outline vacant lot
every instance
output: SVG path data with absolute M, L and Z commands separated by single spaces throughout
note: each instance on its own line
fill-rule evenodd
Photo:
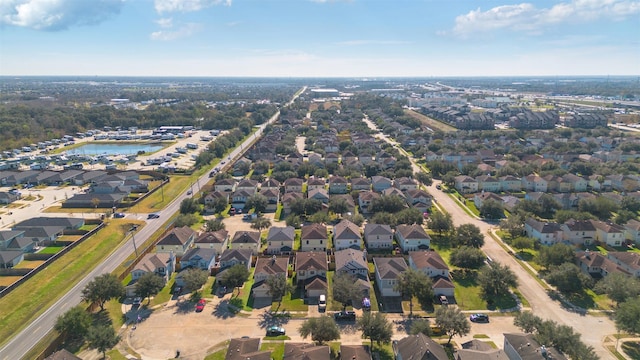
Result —
M 10 285 L 21 278 L 21 276 L 0 276 L 0 286 L 8 286 Z
M 435 130 L 439 130 L 445 132 L 454 132 L 458 130 L 456 128 L 439 121 L 433 119 L 412 110 L 405 109 L 405 114 L 417 119 L 421 121 L 425 125 Z

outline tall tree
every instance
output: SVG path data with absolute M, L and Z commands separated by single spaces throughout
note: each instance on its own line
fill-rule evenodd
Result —
M 264 213 L 266 209 L 268 204 L 268 199 L 263 195 L 258 193 L 251 195 L 249 198 L 248 196 L 245 206 L 248 209 L 254 208 L 255 212 L 259 214 Z
M 328 210 L 336 214 L 343 214 L 347 212 L 348 212 L 349 208 L 347 203 L 345 199 L 343 198 L 334 198 L 336 197 L 329 199 L 329 205 Z
M 207 271 L 199 268 L 189 268 L 184 271 L 182 275 L 184 283 L 187 289 L 191 290 L 192 292 L 197 293 L 200 288 L 207 282 L 209 274 Z
M 490 199 L 483 202 L 482 206 L 478 209 L 481 217 L 489 219 L 499 219 L 504 217 L 504 208 L 502 204 L 492 199 Z
M 198 211 L 199 209 L 199 205 L 196 199 L 190 197 L 188 198 L 183 199 L 180 205 L 180 213 L 183 214 L 192 214 Z
M 228 205 L 228 200 L 226 197 L 222 196 L 214 199 L 212 203 L 211 202 L 211 207 L 215 214 L 216 213 L 220 213 L 226 209 Z
M 363 312 L 362 317 L 358 320 L 357 325 L 358 329 L 362 332 L 362 337 L 370 339 L 371 344 L 371 348 L 373 348 L 373 342 L 379 343 L 386 343 L 390 342 L 393 335 L 393 327 L 384 314 L 380 312 Z
M 609 298 L 619 304 L 627 300 L 640 296 L 640 281 L 638 278 L 621 273 L 613 272 L 598 281 L 594 288 L 594 291 L 599 294 L 607 294 Z
M 615 319 L 616 327 L 620 330 L 635 334 L 640 334 L 640 298 L 636 297 L 636 298 L 628 300 L 620 304 L 615 314 Z
M 560 265 L 564 263 L 573 263 L 575 259 L 575 254 L 574 249 L 570 246 L 566 244 L 561 243 L 557 243 L 550 246 L 541 246 L 539 250 L 538 256 L 536 258 L 536 262 L 545 267 L 548 268 L 555 265 Z
M 334 319 L 325 315 L 318 317 L 310 318 L 302 323 L 298 330 L 303 339 L 305 339 L 310 336 L 313 341 L 320 345 L 328 341 L 336 340 L 340 338 L 340 331 Z
M 451 232 L 454 228 L 453 220 L 449 213 L 437 211 L 432 214 L 427 221 L 428 227 L 440 235 Z
M 92 322 L 91 315 L 84 309 L 80 306 L 75 306 L 58 317 L 54 326 L 54 329 L 65 336 L 74 339 L 81 339 L 87 332 Z
M 120 336 L 117 335 L 111 325 L 101 325 L 99 326 L 91 327 L 88 333 L 89 347 L 95 349 L 102 353 L 103 359 L 106 358 L 106 351 L 112 348 L 117 345 L 120 340 Z
M 276 275 L 271 275 L 267 278 L 265 282 L 268 288 L 268 292 L 272 297 L 273 299 L 278 301 L 278 310 L 280 306 L 283 299 L 282 298 L 288 294 L 293 292 L 294 290 L 293 286 L 288 282 L 284 274 L 278 274 Z
M 412 314 L 413 306 L 413 296 L 417 297 L 422 304 L 432 301 L 433 293 L 431 278 L 421 271 L 410 268 L 408 270 L 400 274 L 397 282 L 394 286 L 394 290 L 400 292 L 404 298 L 409 298 L 410 306 L 410 314 Z
M 415 320 L 411 322 L 410 331 L 408 332 L 412 335 L 415 335 L 421 333 L 425 335 L 430 336 L 432 335 L 431 325 L 431 321 L 428 319 L 423 319 L 419 320 Z
M 477 269 L 484 265 L 485 258 L 485 254 L 480 249 L 472 247 L 467 246 L 463 246 L 453 250 L 450 256 L 450 260 L 451 264 L 462 268 L 471 269 Z
M 125 288 L 118 278 L 114 274 L 106 273 L 98 276 L 88 283 L 82 291 L 82 300 L 92 303 L 95 303 L 99 306 L 101 310 L 104 310 L 104 304 L 108 301 L 114 298 L 118 298 L 124 296 L 125 292 Z
M 524 333 L 534 333 L 541 323 L 541 319 L 533 314 L 532 312 L 528 311 L 522 311 L 515 315 L 514 321 L 514 325 L 521 329 Z
M 578 266 L 572 263 L 565 263 L 560 265 L 551 267 L 545 278 L 549 283 L 557 287 L 558 291 L 569 293 L 577 293 L 582 291 L 586 287 L 591 287 L 593 281 L 591 277 L 583 272 Z
M 137 296 L 144 298 L 148 298 L 148 303 L 150 303 L 150 297 L 156 295 L 161 291 L 165 284 L 165 280 L 161 277 L 153 273 L 149 272 L 143 275 L 139 278 L 135 284 L 135 292 Z
M 212 219 L 206 221 L 206 227 L 207 231 L 213 232 L 214 231 L 224 230 L 226 226 L 225 225 L 220 219 Z
M 222 275 L 221 281 L 223 285 L 232 288 L 240 288 L 249 277 L 250 273 L 246 266 L 241 264 L 237 264 L 226 270 Z
M 268 228 L 272 226 L 271 220 L 263 216 L 259 216 L 251 221 L 251 228 L 255 229 L 259 231 Z
M 511 241 L 511 246 L 517 249 L 521 252 L 525 249 L 531 249 L 533 248 L 535 243 L 535 239 L 527 237 L 526 237 L 521 236 L 517 237 Z
M 478 282 L 482 288 L 483 293 L 486 298 L 489 299 L 495 296 L 507 294 L 510 288 L 517 286 L 517 278 L 515 274 L 508 266 L 504 266 L 499 263 L 495 262 L 490 266 L 487 266 L 481 270 L 478 276 Z
M 444 306 L 438 308 L 436 311 L 436 325 L 441 328 L 443 332 L 449 336 L 448 343 L 449 345 L 454 335 L 463 336 L 469 333 L 471 327 L 466 317 L 459 308 L 451 306 Z
M 333 281 L 333 299 L 339 302 L 343 305 L 343 310 L 345 310 L 347 306 L 351 304 L 352 300 L 360 298 L 362 296 L 362 292 L 357 281 L 355 277 L 347 273 L 339 272 L 334 275 Z
M 458 246 L 462 246 L 464 245 L 479 248 L 483 246 L 484 242 L 484 237 L 481 232 L 480 228 L 475 225 L 471 224 L 462 224 L 456 228 L 456 233 L 454 239 L 454 243 Z

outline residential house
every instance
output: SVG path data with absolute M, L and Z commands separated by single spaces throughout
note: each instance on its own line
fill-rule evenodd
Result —
M 258 182 L 254 180 L 248 179 L 242 179 L 237 183 L 236 187 L 236 191 L 245 191 L 250 193 L 254 193 L 258 191 Z
M 311 190 L 318 189 L 326 189 L 326 181 L 324 178 L 320 177 L 315 177 L 311 176 L 307 181 L 307 189 L 310 193 Z
M 280 189 L 264 188 L 260 190 L 259 194 L 263 196 L 267 199 L 267 205 L 265 211 L 268 212 L 275 212 L 279 203 L 280 199 Z
M 198 236 L 194 243 L 196 247 L 214 249 L 217 254 L 221 254 L 226 249 L 227 249 L 229 237 L 228 231 L 224 229 L 221 230 L 204 232 L 198 235 Z
M 204 202 L 205 206 L 207 209 L 211 209 L 217 198 L 224 198 L 226 203 L 228 203 L 230 198 L 229 192 L 225 192 L 213 191 L 214 192 L 207 193 L 204 197 Z
M 401 296 L 401 293 L 393 289 L 398 282 L 399 276 L 408 269 L 408 267 L 405 261 L 402 257 L 387 257 L 383 258 L 375 257 L 373 259 L 375 270 L 376 282 L 375 282 L 382 296 L 392 296 L 394 297 Z
M 625 231 L 625 239 L 632 242 L 637 243 L 635 244 L 640 245 L 640 221 L 639 221 L 635 219 L 631 219 L 624 225 Z
M 504 333 L 504 351 L 511 360 L 547 359 L 560 360 L 566 360 L 568 359 L 554 348 L 539 344 L 535 339 L 534 334 L 512 333 Z
M 503 202 L 502 198 L 494 193 L 490 192 L 483 192 L 485 191 L 478 193 L 474 194 L 474 200 L 473 198 L 474 204 L 478 210 L 479 209 L 480 209 L 486 201 L 491 200 L 492 200 L 502 205 L 504 203 Z
M 107 175 L 106 171 L 99 170 L 87 171 L 77 176 L 73 180 L 73 185 L 80 186 L 97 182 L 99 180 Z
M 285 189 L 285 193 L 302 193 L 303 186 L 304 182 L 304 180 L 297 178 L 290 178 L 285 180 L 284 185 Z
M 278 180 L 271 178 L 269 178 L 262 182 L 260 188 L 262 190 L 268 190 L 266 189 L 273 190 L 278 190 L 278 192 L 279 192 L 281 184 Z
M 236 338 L 230 339 L 229 346 L 226 353 L 225 360 L 271 360 L 271 351 L 260 351 L 260 338 L 252 338 L 244 337 L 242 338 Z
M 438 296 L 443 295 L 449 297 L 453 297 L 455 287 L 449 276 L 449 269 L 447 265 L 438 253 L 434 251 L 411 251 L 409 254 L 409 266 L 424 273 L 433 280 L 433 286 L 434 294 Z
M 20 197 L 20 193 L 18 192 L 13 193 L 7 192 L 0 192 L 0 204 L 7 205 L 16 201 L 21 198 Z
M 479 184 L 476 180 L 468 176 L 462 175 L 455 177 L 455 183 L 454 187 L 459 192 L 463 194 L 474 193 L 478 191 Z
M 0 231 L 0 250 L 18 250 L 24 253 L 31 252 L 33 251 L 36 244 L 31 238 L 25 236 L 25 230 L 8 230 L 6 231 Z
M 344 194 L 348 193 L 348 183 L 347 179 L 341 176 L 331 176 L 329 179 L 329 193 L 332 194 Z
M 159 276 L 166 282 L 168 281 L 175 270 L 176 260 L 174 253 L 149 253 L 144 255 L 140 261 L 135 265 L 131 272 L 131 281 L 126 288 L 127 296 L 133 296 L 135 293 L 135 282 L 145 274 L 152 273 Z
M 359 208 L 362 213 L 370 213 L 369 207 L 374 199 L 380 198 L 380 194 L 377 193 L 372 191 L 361 191 L 358 195 L 358 202 Z
M 268 234 L 266 240 L 267 244 L 267 248 L 265 253 L 270 254 L 288 254 L 292 252 L 294 248 L 295 233 L 295 229 L 291 226 L 281 227 L 274 227 L 269 228 Z
M 339 155 L 335 153 L 327 153 L 325 156 L 325 163 L 328 164 L 338 164 L 339 162 Z
M 532 174 L 522 178 L 522 190 L 526 191 L 539 192 L 543 193 L 547 192 L 548 188 L 548 181 L 539 176 Z
M 380 224 L 366 223 L 364 229 L 364 238 L 366 242 L 366 246 L 368 250 L 377 249 L 391 249 L 393 246 L 393 241 L 394 233 L 390 226 L 384 224 Z
M 248 249 L 252 250 L 252 255 L 257 255 L 260 249 L 261 240 L 260 239 L 260 232 L 256 231 L 237 231 L 234 235 L 231 241 L 230 245 L 231 249 Z
M 492 347 L 488 342 L 481 341 L 477 339 L 472 340 L 461 344 L 462 348 L 455 351 L 454 356 L 454 360 L 510 360 L 504 350 Z
M 582 252 L 578 252 L 576 255 L 577 264 L 583 272 L 595 278 L 601 278 L 613 273 L 620 273 L 630 275 L 630 273 L 602 254 L 598 252 L 594 252 L 587 250 Z
M 391 342 L 392 344 L 395 360 L 449 360 L 443 346 L 439 344 L 423 333 L 419 333 L 416 335 L 410 335 L 400 340 Z
M 216 256 L 220 253 L 217 253 L 215 249 L 209 248 L 200 248 L 196 247 L 190 249 L 184 254 L 180 260 L 180 265 L 181 269 L 190 268 L 196 268 L 200 269 L 205 270 L 210 273 L 215 264 Z
M 362 177 L 358 177 L 356 178 L 352 178 L 351 181 L 351 190 L 354 191 L 363 191 L 363 190 L 367 191 L 371 190 L 371 180 L 367 178 Z
M 596 230 L 594 226 L 591 221 L 587 220 L 577 220 L 571 219 L 559 226 L 563 233 L 563 240 L 570 242 L 577 245 L 585 245 L 592 244 L 595 239 L 596 234 Z
M 61 349 L 50 355 L 43 360 L 81 360 L 83 359 L 79 357 L 65 349 Z
M 369 297 L 370 289 L 371 287 L 368 275 L 369 271 L 366 256 L 363 251 L 354 249 L 346 249 L 342 250 L 335 251 L 335 263 L 336 265 L 335 270 L 336 274 L 341 273 L 351 275 L 362 291 L 360 298 L 354 299 L 354 304 L 363 297 Z
M 395 196 L 399 197 L 402 201 L 402 202 L 406 202 L 406 195 L 402 191 L 397 188 L 393 187 L 385 189 L 381 193 L 381 195 L 387 197 L 391 196 Z
M 286 280 L 289 261 L 289 257 L 276 257 L 275 255 L 271 257 L 262 257 L 257 259 L 254 274 L 254 284 L 251 291 L 252 291 L 254 298 L 267 299 L 270 303 L 273 299 L 272 296 L 269 292 L 269 288 L 266 283 L 266 280 L 271 276 L 283 276 Z
M 303 199 L 304 195 L 300 192 L 291 192 L 289 193 L 285 193 L 282 197 L 283 210 L 284 215 L 289 215 L 291 212 L 291 207 L 292 203 L 299 199 Z
M 324 204 L 328 204 L 329 200 L 330 199 L 329 194 L 326 189 L 322 188 L 314 188 L 316 189 L 309 190 L 308 193 L 308 198 L 311 199 L 315 199 L 323 203 Z
M 228 179 L 223 179 L 217 180 L 214 184 L 214 191 L 219 192 L 235 192 L 236 190 L 237 182 L 235 179 L 231 178 L 226 178 Z
M 331 360 L 331 351 L 329 345 L 319 345 L 313 344 L 299 343 L 285 342 L 284 347 L 284 353 L 283 360 Z
M 231 204 L 233 208 L 240 209 L 244 209 L 247 201 L 250 197 L 254 195 L 256 193 L 249 190 L 242 189 L 238 189 L 232 194 L 231 199 Z
M 35 246 L 47 246 L 56 241 L 59 237 L 63 235 L 65 230 L 62 226 L 45 226 L 41 227 L 29 227 L 19 228 L 20 230 L 24 230 L 24 238 L 31 240 Z M 14 230 L 19 229 L 14 227 Z
M 418 185 L 417 181 L 411 178 L 407 177 L 402 177 L 394 180 L 393 183 L 394 187 L 399 189 L 404 192 L 412 190 L 416 190 L 418 189 Z
M 562 176 L 562 180 L 570 185 L 569 191 L 578 192 L 583 192 L 587 191 L 588 186 L 589 182 L 585 178 L 569 173 Z
M 640 277 L 640 254 L 635 252 L 629 252 L 611 251 L 606 254 L 608 259 L 612 261 L 629 273 L 636 277 Z
M 328 242 L 327 228 L 323 225 L 316 223 L 308 225 L 303 225 L 301 231 L 301 244 L 300 251 L 326 251 Z
M 352 222 L 344 218 L 342 221 L 334 226 L 333 236 L 333 240 L 334 246 L 336 250 L 340 250 L 349 248 L 360 249 L 362 246 L 362 240 L 360 232 L 360 228 Z
M 625 240 L 625 228 L 619 225 L 613 223 L 594 220 L 590 220 L 596 229 L 596 233 L 595 240 L 608 244 L 606 245 L 617 247 L 622 246 Z
M 379 193 L 386 189 L 390 188 L 393 184 L 392 180 L 386 177 L 377 175 L 371 177 L 372 188 L 374 192 L 378 192 Z
M 501 190 L 507 192 L 520 192 L 522 189 L 522 180 L 519 178 L 510 175 L 506 175 L 499 178 Z
M 432 198 L 429 193 L 425 191 L 420 189 L 410 190 L 406 191 L 406 198 L 407 202 L 410 206 L 414 206 L 418 204 L 423 204 L 429 208 L 432 206 Z
M 478 190 L 488 192 L 501 192 L 501 184 L 500 180 L 492 176 L 488 175 L 482 175 L 475 178 L 475 179 L 478 184 Z
M 369 346 L 363 345 L 340 345 L 340 359 L 337 360 L 370 360 L 372 359 L 370 350 Z
M 401 224 L 396 227 L 395 234 L 398 244 L 404 253 L 405 252 L 420 250 L 428 250 L 430 247 L 430 237 L 422 226 L 415 224 L 409 225 Z
M 189 248 L 193 245 L 196 236 L 196 232 L 187 226 L 178 228 L 174 228 L 156 244 L 156 253 L 167 253 L 172 252 L 175 256 L 180 257 L 184 255 Z
M 340 199 L 344 200 L 344 204 L 345 203 L 347 207 L 347 211 L 345 212 L 350 213 L 348 212 L 354 213 L 356 208 L 356 205 L 353 198 L 350 194 L 333 194 L 335 195 L 330 195 L 330 197 L 329 202 L 336 201 L 341 201 Z
M 0 267 L 5 269 L 14 267 L 19 263 L 24 260 L 24 253 L 20 250 L 0 250 Z
M 563 233 L 560 225 L 556 223 L 544 222 L 539 221 L 530 217 L 525 220 L 524 229 L 527 236 L 539 240 L 542 244 L 547 245 L 552 245 L 559 242 L 563 241 Z
M 98 193 L 91 192 L 87 193 L 79 193 L 63 201 L 62 206 L 64 208 L 111 208 L 120 206 L 127 195 L 127 193 L 120 192 L 118 193 Z M 97 200 L 97 207 L 93 202 Z
M 318 297 L 322 294 L 326 295 L 328 286 L 327 281 L 328 263 L 326 253 L 323 251 L 310 251 L 306 252 L 296 252 L 295 262 L 296 282 L 299 286 L 303 286 L 305 290 L 305 297 L 312 298 Z
M 224 251 L 220 257 L 219 265 L 221 270 L 229 268 L 239 264 L 244 266 L 248 269 L 250 269 L 252 261 L 252 257 L 253 251 L 250 249 L 231 249 Z M 219 274 L 216 278 L 220 278 Z

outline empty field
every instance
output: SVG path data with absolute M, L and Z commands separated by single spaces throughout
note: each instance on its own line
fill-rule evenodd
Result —
M 21 278 L 20 276 L 0 276 L 0 286 L 8 286 L 10 285 Z
M 406 115 L 410 116 L 419 120 L 425 125 L 435 130 L 439 130 L 445 132 L 454 132 L 458 130 L 454 127 L 428 117 L 412 110 L 405 109 L 404 111 Z
M 45 262 L 44 260 L 23 260 L 13 268 L 18 269 L 34 269 L 36 268 Z

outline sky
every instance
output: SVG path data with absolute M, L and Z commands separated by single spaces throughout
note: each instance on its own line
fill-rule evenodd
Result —
M 533 0 L 527 1 L 495 0 L 0 0 L 0 75 L 177 76 L 342 77 L 531 76 L 592 75 L 640 75 L 640 0 Z

